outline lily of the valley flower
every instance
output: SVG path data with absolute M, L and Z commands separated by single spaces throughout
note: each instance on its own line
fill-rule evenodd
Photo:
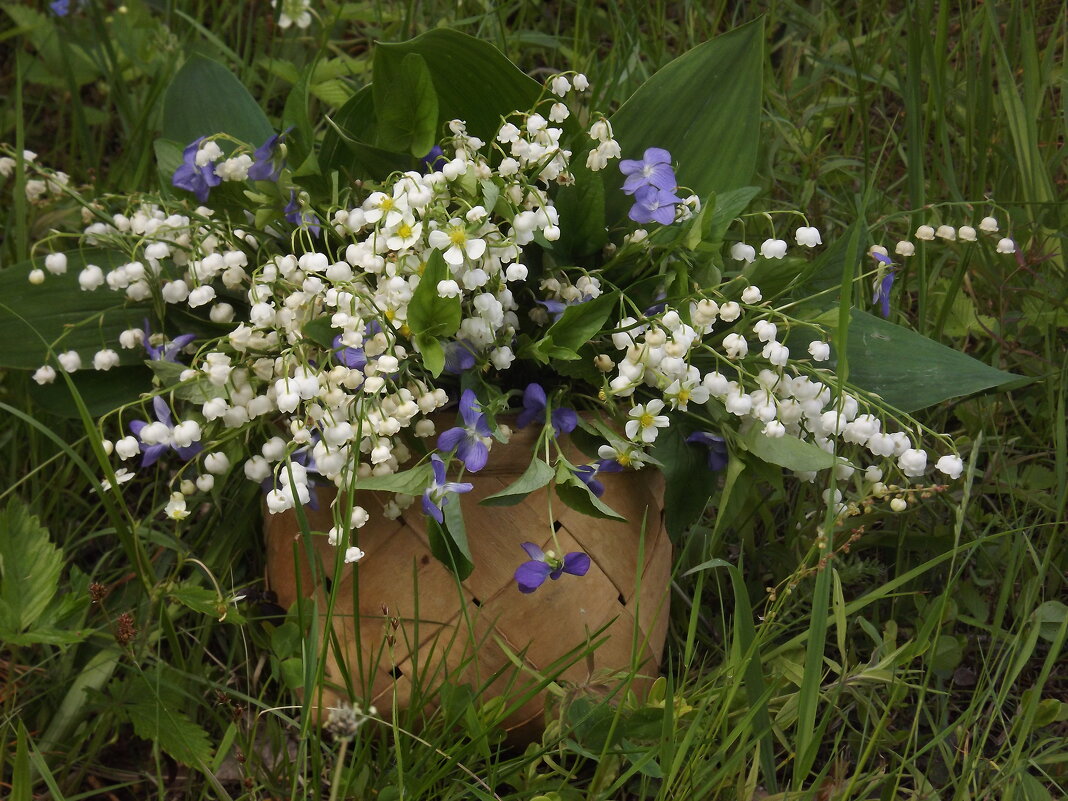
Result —
M 441 433 L 437 443 L 438 449 L 444 452 L 456 451 L 456 455 L 464 464 L 466 469 L 472 472 L 476 472 L 482 469 L 488 460 L 489 445 L 491 432 L 484 415 L 479 409 L 476 396 L 473 390 L 468 389 L 463 392 L 459 404 L 459 408 L 464 425 L 451 428 Z
M 173 450 L 184 460 L 189 460 L 201 450 L 199 426 L 194 421 L 187 421 L 174 426 L 170 409 L 167 404 L 160 396 L 153 397 L 153 407 L 157 420 L 151 423 L 141 420 L 132 420 L 128 427 L 141 443 L 142 467 L 152 466 L 166 450 Z
M 423 494 L 422 505 L 424 512 L 435 519 L 439 523 L 443 523 L 444 519 L 443 507 L 448 501 L 447 493 L 465 493 L 473 490 L 473 484 L 464 482 L 446 482 L 446 470 L 444 462 L 438 454 L 432 454 L 431 459 L 433 474 L 433 481 Z
M 583 577 L 589 570 L 591 563 L 590 556 L 581 552 L 570 552 L 561 559 L 551 551 L 546 552 L 534 543 L 526 542 L 521 545 L 531 559 L 521 564 L 516 570 L 514 575 L 520 592 L 527 594 L 532 593 L 542 585 L 547 578 L 556 581 L 564 573 Z

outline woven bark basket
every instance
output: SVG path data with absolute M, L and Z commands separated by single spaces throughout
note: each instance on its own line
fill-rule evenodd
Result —
M 503 724 L 517 740 L 535 735 L 543 726 L 546 697 L 538 676 L 587 687 L 611 685 L 614 676 L 634 675 L 631 687 L 639 692 L 656 676 L 666 636 L 672 549 L 663 525 L 662 476 L 652 469 L 599 476 L 607 488 L 602 500 L 627 519 L 626 523 L 587 517 L 541 489 L 513 507 L 482 507 L 477 502 L 514 482 L 528 466 L 538 434 L 530 429 L 515 433 L 508 444 L 494 443 L 488 464 L 480 473 L 464 475 L 475 490 L 460 497 L 475 569 L 462 584 L 431 553 L 419 500 L 397 520 L 386 520 L 380 513 L 383 494 L 357 492 L 356 501 L 372 513 L 371 521 L 352 535 L 367 556 L 334 576 L 336 552 L 323 535 L 312 538 L 325 578 L 315 587 L 294 513 L 266 514 L 267 583 L 287 609 L 301 595 L 317 598 L 320 614 L 326 609 L 327 587 L 340 580 L 332 623 L 337 645 L 328 654 L 322 705 L 329 708 L 350 695 L 373 705 L 388 718 L 391 708 L 409 709 L 414 695 L 424 704 L 433 703 L 442 682 L 471 684 L 484 700 L 502 696 L 510 711 Z M 531 540 L 546 550 L 553 548 L 552 526 L 563 552 L 584 551 L 591 557 L 591 568 L 583 578 L 565 574 L 528 595 L 519 592 L 513 576 L 517 566 L 527 558 L 520 544 Z M 326 531 L 333 525 L 329 505 L 332 495 L 320 490 L 320 511 L 305 510 L 311 531 Z M 572 462 L 586 461 L 574 450 Z

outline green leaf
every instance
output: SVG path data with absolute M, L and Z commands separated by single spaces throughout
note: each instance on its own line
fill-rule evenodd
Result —
M 554 346 L 576 353 L 580 347 L 602 330 L 605 322 L 618 302 L 619 292 L 615 291 L 604 294 L 587 302 L 567 306 L 560 318 L 546 330 L 546 337 Z M 550 355 L 557 356 L 558 354 L 550 351 Z
M 217 62 L 200 55 L 194 55 L 183 66 L 175 76 L 165 95 L 163 106 L 163 137 L 185 146 L 201 136 L 224 133 L 251 145 L 260 145 L 276 132 L 259 105 L 233 74 L 225 67 Z
M 653 453 L 656 459 L 662 463 L 665 483 L 664 512 L 666 529 L 671 537 L 683 535 L 702 514 L 716 486 L 716 475 L 707 468 L 707 449 L 703 446 L 696 446 L 685 442 L 686 433 L 674 423 L 658 437 Z
M 444 122 L 453 118 L 466 121 L 468 133 L 486 141 L 492 141 L 500 126 L 500 118 L 515 111 L 528 109 L 540 95 L 541 85 L 526 75 L 498 50 L 490 44 L 454 30 L 439 28 L 427 32 L 407 42 L 396 44 L 377 44 L 374 65 L 376 83 L 381 69 L 396 75 L 405 57 L 414 53 L 422 57 L 432 79 L 438 102 L 438 118 L 435 123 L 435 130 L 440 131 Z M 376 93 L 375 111 L 381 115 Z
M 530 493 L 548 484 L 555 474 L 554 469 L 539 457 L 535 456 L 525 472 L 514 482 L 498 492 L 483 499 L 479 504 L 487 506 L 511 506 L 520 502 Z
M 762 20 L 757 20 L 720 36 L 685 53 L 654 74 L 610 118 L 625 158 L 640 158 L 647 147 L 668 149 L 676 165 L 678 182 L 702 198 L 747 185 L 756 165 L 761 100 L 764 33 Z M 612 173 L 613 180 L 606 179 L 609 221 L 622 219 L 631 200 L 622 193 L 622 176 Z
M 428 334 L 415 334 L 414 341 L 418 348 L 423 361 L 423 367 L 435 378 L 441 375 L 445 365 L 445 353 L 444 348 L 438 339 Z
M 167 597 L 196 612 L 220 618 L 228 611 L 225 601 L 217 592 L 190 582 L 184 582 L 169 589 L 167 593 Z
M 758 427 L 753 427 L 742 437 L 741 442 L 753 455 L 766 462 L 792 470 L 807 472 L 827 469 L 835 465 L 835 457 L 814 444 L 789 436 L 771 438 L 764 435 Z
M 386 54 L 381 46 L 375 50 L 373 92 L 377 121 L 377 143 L 392 151 L 408 151 L 417 158 L 426 155 L 436 143 L 438 126 L 438 102 L 430 71 L 424 58 L 416 52 L 407 53 L 398 61 Z
M 443 507 L 444 523 L 438 523 L 434 518 L 427 516 L 426 520 L 429 545 L 433 554 L 462 581 L 470 575 L 474 568 L 473 558 L 468 545 L 460 500 L 455 494 L 446 497 Z
M 201 373 L 197 378 L 183 382 L 180 375 L 188 369 L 187 365 L 161 360 L 148 360 L 144 363 L 160 381 L 163 388 L 173 388 L 174 395 L 178 398 L 192 402 L 202 404 L 213 398 L 226 397 L 226 388 L 213 385 L 205 374 Z M 149 389 L 147 384 L 141 384 L 141 390 Z
M 182 712 L 149 698 L 123 707 L 123 712 L 132 725 L 137 736 L 158 744 L 161 749 L 182 765 L 197 766 L 204 764 L 211 758 L 212 750 L 208 733 Z M 148 690 L 154 689 L 142 682 Z
M 310 320 L 301 329 L 302 336 L 313 341 L 324 348 L 332 348 L 335 335 L 331 320 L 329 316 L 324 316 Z
M 104 288 L 89 292 L 81 290 L 76 276 L 89 264 L 95 264 L 106 272 L 130 260 L 119 253 L 98 249 L 67 252 L 68 270 L 63 276 L 48 275 L 43 285 L 33 286 L 26 279 L 33 267 L 43 268 L 43 258 L 17 264 L 0 271 L 0 367 L 34 369 L 47 362 L 48 344 L 55 344 L 58 351 L 77 350 L 84 364 L 90 365 L 94 353 L 105 347 L 117 349 L 123 365 L 141 364 L 144 352 L 119 349 L 117 343 L 119 333 L 126 328 L 139 327 L 151 307 L 145 305 L 125 304 L 121 296 Z
M 0 514 L 0 639 L 6 639 L 30 629 L 46 611 L 56 594 L 63 563 L 63 553 L 50 542 L 48 530 L 16 499 L 12 499 Z
M 438 282 L 450 278 L 450 272 L 440 250 L 434 250 L 428 260 L 418 286 L 414 292 L 407 311 L 407 324 L 414 335 L 427 335 L 439 337 L 450 337 L 458 330 L 461 320 L 461 305 L 459 297 L 449 298 L 441 298 L 437 291 Z
M 585 165 L 585 154 L 581 152 L 573 157 L 570 168 L 575 177 L 574 185 L 561 187 L 555 196 L 555 205 L 562 220 L 566 220 L 567 224 L 562 226 L 560 238 L 553 244 L 553 251 L 577 259 L 600 252 L 608 240 L 605 215 L 605 197 L 604 178 L 601 171 L 591 171 Z
M 378 476 L 373 476 L 357 479 L 356 487 L 357 491 L 385 491 L 416 496 L 421 494 L 430 483 L 432 476 L 432 467 L 428 462 L 404 471 L 390 475 Z
M 283 110 L 282 121 L 283 130 L 292 128 L 285 141 L 288 152 L 287 159 L 294 166 L 303 165 L 310 154 L 314 160 L 314 129 L 309 116 L 308 107 L 309 84 L 312 78 L 313 70 L 306 69 L 290 91 Z
M 999 386 L 1020 379 L 1018 375 L 997 369 L 908 329 L 883 320 L 865 312 L 854 309 L 851 313 L 848 335 L 849 382 L 880 396 L 890 405 L 902 411 L 910 412 L 953 398 Z
M 91 417 L 98 418 L 134 401 L 151 388 L 151 372 L 142 365 L 137 367 L 118 367 L 105 372 L 91 371 L 79 371 L 72 376 L 72 380 Z M 30 394 L 37 406 L 57 416 L 76 420 L 80 415 L 66 382 L 58 379 L 54 383 L 43 386 L 31 386 Z
M 559 497 L 567 506 L 588 516 L 603 519 L 623 521 L 627 519 L 616 512 L 595 496 L 581 480 L 571 474 L 561 482 L 559 473 L 557 477 L 559 483 L 555 485 L 556 492 Z

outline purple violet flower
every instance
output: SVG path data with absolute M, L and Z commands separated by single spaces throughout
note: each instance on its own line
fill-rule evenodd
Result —
M 183 334 L 159 347 L 151 345 L 150 338 L 152 333 L 147 319 L 145 319 L 143 329 L 144 334 L 142 343 L 150 360 L 155 361 L 164 361 L 174 363 L 180 363 L 177 357 L 182 350 L 196 338 L 196 334 Z
M 422 500 L 422 506 L 425 513 L 434 518 L 439 524 L 444 522 L 443 507 L 448 501 L 447 493 L 464 493 L 469 492 L 474 488 L 471 483 L 446 481 L 446 470 L 444 462 L 437 453 L 431 455 L 431 461 L 434 478 L 430 486 L 425 490 Z
M 890 292 L 896 276 L 896 268 L 894 267 L 890 258 L 880 253 L 872 253 L 875 259 L 889 267 L 884 276 L 876 281 L 872 302 L 880 304 L 882 316 L 887 319 L 890 315 Z
M 172 186 L 192 192 L 201 203 L 207 202 L 211 188 L 218 186 L 221 182 L 221 178 L 215 173 L 214 165 L 210 163 L 201 167 L 196 164 L 196 156 L 201 143 L 207 137 L 200 137 L 188 145 L 183 151 L 183 164 L 176 169 L 172 177 Z
M 170 410 L 167 404 L 160 396 L 156 396 L 152 402 L 153 408 L 158 422 L 164 425 L 170 431 L 166 441 L 150 444 L 146 444 L 142 438 L 142 431 L 150 424 L 145 421 L 138 419 L 130 422 L 129 427 L 134 436 L 141 440 L 142 467 L 148 467 L 155 463 L 162 454 L 168 450 L 174 450 L 182 459 L 187 461 L 201 450 L 201 443 L 194 443 L 184 447 L 174 444 L 173 435 L 174 427 Z
M 660 189 L 651 185 L 647 185 L 638 189 L 635 193 L 635 203 L 627 213 L 631 220 L 640 224 L 645 224 L 654 221 L 664 225 L 669 225 L 675 221 L 675 206 L 683 201 L 671 191 Z
M 457 340 L 446 343 L 444 347 L 445 357 L 444 372 L 454 375 L 458 375 L 474 367 L 476 360 L 473 345 L 467 340 Z
M 622 160 L 619 165 L 620 171 L 627 176 L 623 186 L 623 191 L 628 194 L 634 194 L 642 187 L 651 186 L 661 190 L 672 191 L 677 187 L 677 180 L 671 165 L 671 155 L 667 150 L 655 147 L 646 149 L 642 160 Z
M 299 226 L 306 226 L 314 237 L 319 237 L 321 229 L 318 219 L 314 213 L 301 211 L 296 199 L 296 191 L 291 189 L 289 202 L 284 209 L 285 219 L 294 225 Z
M 58 17 L 66 17 L 70 12 L 70 0 L 54 0 L 49 5 L 50 10 Z
M 277 160 L 276 158 L 279 147 L 282 141 L 293 128 L 291 127 L 280 133 L 273 135 L 267 139 L 265 143 L 254 151 L 254 162 L 248 171 L 248 178 L 254 180 L 277 181 L 284 165 L 284 160 Z
M 341 335 L 337 335 L 333 340 L 333 354 L 335 359 L 341 364 L 349 368 L 362 371 L 368 362 L 364 350 L 360 348 L 348 347 L 343 345 Z
M 525 542 L 521 545 L 531 559 L 521 564 L 516 570 L 514 576 L 520 592 L 527 594 L 532 593 L 543 584 L 546 579 L 557 580 L 564 572 L 580 577 L 587 573 L 591 564 L 590 556 L 581 552 L 573 552 L 566 554 L 562 560 L 557 557 L 551 551 L 547 553 L 535 544 L 530 542 Z
M 523 409 L 517 417 L 517 428 L 523 428 L 534 422 L 540 422 L 544 423 L 547 404 L 547 396 L 543 387 L 536 383 L 530 383 L 526 388 L 523 395 Z M 552 410 L 550 416 L 550 421 L 556 437 L 573 431 L 577 425 L 577 414 L 572 408 L 560 407 Z
M 434 145 L 427 154 L 420 158 L 424 173 L 430 173 L 441 168 L 447 161 L 440 146 Z
M 707 455 L 708 469 L 712 471 L 719 471 L 725 468 L 728 462 L 728 454 L 725 439 L 710 432 L 694 432 L 686 438 L 685 442 L 703 445 L 707 447 L 708 451 Z
M 580 298 L 575 300 L 565 302 L 556 300 L 535 300 L 536 303 L 545 307 L 555 322 L 561 317 L 566 309 L 570 306 L 581 304 L 592 300 L 592 295 L 584 295 Z
M 577 466 L 574 473 L 596 497 L 601 498 L 605 490 L 604 484 L 595 477 L 600 473 L 615 473 L 623 471 L 623 467 L 618 461 L 602 459 L 593 464 Z
M 488 461 L 488 444 L 490 440 L 491 432 L 483 414 L 479 409 L 476 396 L 473 390 L 467 389 L 462 394 L 459 404 L 459 408 L 464 425 L 451 428 L 441 433 L 438 438 L 437 445 L 438 449 L 444 452 L 452 452 L 455 448 L 457 457 L 464 463 L 466 469 L 472 472 L 476 472 L 482 469 Z

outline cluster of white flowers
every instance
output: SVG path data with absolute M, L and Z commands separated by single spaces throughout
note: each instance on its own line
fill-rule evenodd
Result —
M 741 420 L 741 434 L 758 425 L 761 435 L 771 438 L 796 437 L 838 456 L 837 477 L 844 481 L 860 469 L 870 484 L 881 482 L 885 473 L 894 467 L 909 480 L 924 476 L 929 457 L 905 430 L 890 430 L 888 423 L 864 408 L 864 401 L 849 394 L 836 395 L 830 373 L 815 366 L 830 358 L 830 345 L 816 340 L 808 345 L 809 361 L 792 358 L 789 348 L 780 341 L 780 326 L 789 322 L 780 315 L 778 324 L 771 319 L 774 313 L 757 305 L 763 297 L 757 287 L 749 286 L 741 294 L 741 302 L 706 298 L 691 303 L 688 325 L 674 309 L 648 319 L 622 318 L 610 341 L 623 356 L 616 364 L 607 353 L 598 357 L 599 365 L 612 365 L 605 395 L 630 398 L 639 387 L 651 388 L 662 397 L 631 408 L 625 432 L 630 442 L 610 457 L 635 467 L 647 461 L 644 453 L 669 421 L 660 413 L 666 406 L 685 412 L 691 404 L 716 403 Z M 950 454 L 939 458 L 934 468 L 949 478 L 959 478 L 964 466 L 958 455 Z M 712 369 L 703 373 L 693 362 L 700 356 L 711 356 L 726 370 Z M 717 350 L 709 342 L 717 323 L 729 324 Z M 800 473 L 802 480 L 815 480 L 816 473 Z
M 913 235 L 917 241 L 933 241 L 939 239 L 945 242 L 959 241 L 964 242 L 976 242 L 979 238 L 978 233 L 993 235 L 999 233 L 999 224 L 997 219 L 991 216 L 985 216 L 978 224 L 977 228 L 969 225 L 963 225 L 956 229 L 949 225 L 943 224 L 936 228 L 930 225 L 922 225 L 917 228 Z M 895 247 L 895 254 L 904 257 L 912 257 L 916 251 L 915 242 L 905 239 L 898 242 Z M 1016 242 L 1011 237 L 1001 237 L 996 244 L 996 253 L 1011 254 L 1016 252 Z M 870 249 L 874 253 L 888 255 L 887 249 L 881 245 L 875 245 Z
M 59 171 L 41 170 L 36 163 L 37 154 L 29 150 L 23 150 L 22 159 L 27 176 L 25 183 L 25 195 L 30 202 L 35 204 L 42 203 L 53 197 L 62 195 L 70 180 L 66 173 Z M 0 151 L 9 155 L 0 155 L 0 178 L 9 179 L 15 174 L 17 163 L 15 156 L 16 152 L 4 147 Z

